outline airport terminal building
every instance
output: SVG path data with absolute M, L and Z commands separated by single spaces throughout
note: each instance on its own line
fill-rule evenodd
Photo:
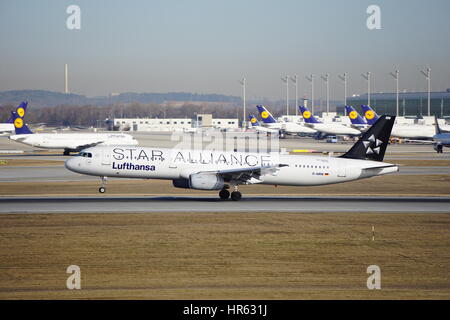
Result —
M 197 114 L 192 118 L 114 118 L 114 127 L 120 130 L 141 131 L 188 131 L 194 128 L 206 128 L 229 129 L 235 129 L 239 128 L 239 120 L 236 118 L 221 118 L 214 119 L 211 114 Z
M 428 92 L 407 92 L 405 93 L 399 93 L 399 116 L 427 116 L 428 112 Z M 371 96 L 371 106 L 378 114 L 396 114 L 396 93 L 373 93 Z M 430 104 L 431 116 L 436 115 L 441 118 L 450 116 L 450 88 L 443 92 L 431 92 L 430 99 Z M 347 104 L 355 107 L 359 111 L 360 105 L 366 105 L 368 101 L 368 97 L 367 94 L 347 97 Z M 344 114 L 344 106 L 338 106 L 338 114 Z

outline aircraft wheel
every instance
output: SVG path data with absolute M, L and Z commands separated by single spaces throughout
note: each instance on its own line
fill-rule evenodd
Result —
M 70 151 L 65 149 L 63 153 L 64 156 L 69 156 L 70 155 Z
M 219 196 L 221 200 L 227 200 L 230 196 L 230 192 L 228 190 L 224 189 L 223 189 L 219 192 Z
M 106 189 L 105 187 L 100 187 L 99 190 L 100 193 L 105 193 Z
M 233 201 L 237 201 L 241 200 L 242 196 L 242 195 L 239 191 L 235 191 L 231 193 L 231 198 Z

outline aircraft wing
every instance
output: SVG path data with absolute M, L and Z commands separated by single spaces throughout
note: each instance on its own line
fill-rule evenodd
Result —
M 436 142 L 437 141 L 431 140 L 421 140 L 407 139 L 403 139 L 403 141 L 411 143 L 424 144 L 435 144 Z
M 249 184 L 261 182 L 260 177 L 269 174 L 274 174 L 278 171 L 280 167 L 284 167 L 288 165 L 282 164 L 265 166 L 251 167 L 247 167 L 231 169 L 212 171 L 202 171 L 197 173 L 202 174 L 214 174 L 221 175 L 224 179 L 224 181 L 228 182 L 232 181 L 237 182 L 243 184 Z
M 98 141 L 98 142 L 82 145 L 76 147 L 76 149 L 81 150 L 92 147 L 96 146 L 104 142 L 105 141 Z
M 392 168 L 399 167 L 399 165 L 393 164 L 391 165 L 379 166 L 371 167 L 363 168 L 363 170 L 378 169 Z

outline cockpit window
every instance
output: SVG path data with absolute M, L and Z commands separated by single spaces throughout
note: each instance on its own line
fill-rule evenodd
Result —
M 82 157 L 85 157 L 92 158 L 92 153 L 85 152 L 81 152 L 78 154 Z

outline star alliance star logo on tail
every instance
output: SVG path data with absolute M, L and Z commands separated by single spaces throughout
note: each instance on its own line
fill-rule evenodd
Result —
M 368 140 L 363 141 L 363 143 L 366 149 L 366 154 L 372 154 L 374 153 L 379 154 L 380 152 L 380 148 L 381 146 L 384 142 L 378 139 L 376 139 L 374 135 L 371 135 L 368 139 Z

